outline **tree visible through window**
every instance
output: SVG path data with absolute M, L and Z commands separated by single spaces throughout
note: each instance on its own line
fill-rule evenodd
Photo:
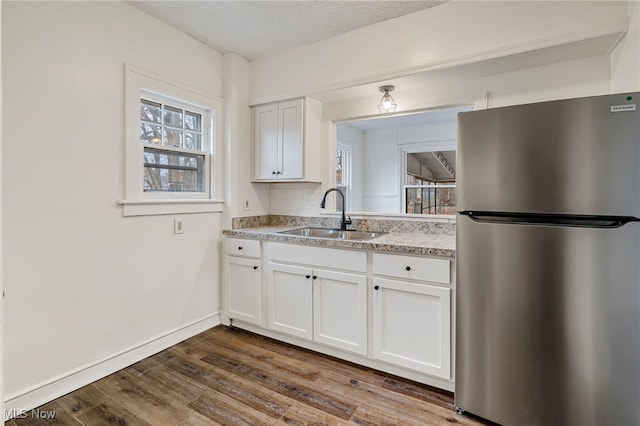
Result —
M 203 118 L 207 113 L 195 107 L 181 105 L 177 102 L 172 105 L 161 101 L 142 98 L 140 102 L 140 141 L 143 145 L 144 155 L 144 165 L 143 188 L 145 192 L 155 191 L 174 192 L 205 192 L 205 165 L 208 153 L 204 150 L 203 141 L 205 137 L 203 130 Z
M 431 214 L 452 215 L 456 212 L 455 150 L 448 151 L 430 151 L 415 153 L 407 153 L 406 160 L 406 173 L 404 186 L 405 198 L 405 212 L 415 214 Z

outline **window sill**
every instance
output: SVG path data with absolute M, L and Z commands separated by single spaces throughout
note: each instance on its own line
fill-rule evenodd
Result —
M 137 216 L 158 215 L 181 214 L 222 212 L 224 203 L 222 200 L 185 200 L 163 199 L 156 199 L 152 200 L 118 200 L 117 204 L 122 206 L 123 210 L 123 216 Z

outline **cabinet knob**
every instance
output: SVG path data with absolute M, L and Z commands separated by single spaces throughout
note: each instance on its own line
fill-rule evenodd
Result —
M 312 275 L 314 276 L 312 277 L 314 280 L 318 278 L 316 275 Z
M 306 275 L 306 279 L 309 279 L 311 276 L 310 275 Z
M 411 269 L 411 267 L 410 266 L 406 266 L 405 269 L 406 271 L 410 271 Z
M 374 290 L 379 290 L 379 286 L 377 284 L 375 287 L 374 285 Z
M 238 246 L 238 250 L 242 250 L 244 248 L 242 246 Z
M 275 175 L 276 173 L 276 171 L 272 171 L 272 175 Z
M 277 171 L 276 174 L 279 175 L 281 174 L 281 171 Z
M 253 269 L 256 270 L 258 269 L 258 266 L 253 266 Z

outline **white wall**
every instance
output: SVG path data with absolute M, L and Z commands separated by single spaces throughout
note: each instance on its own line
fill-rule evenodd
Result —
M 364 156 L 363 161 L 365 165 L 363 173 L 364 178 L 363 211 L 369 212 L 392 213 L 400 213 L 400 194 L 399 190 L 400 182 L 400 160 L 397 143 L 398 130 L 392 127 L 391 129 L 369 130 L 365 132 L 363 145 L 364 149 Z
M 364 197 L 363 211 L 368 212 L 391 213 L 400 213 L 402 209 L 402 187 L 404 183 L 402 171 L 403 157 L 409 152 L 424 152 L 432 150 L 441 150 L 446 145 L 455 144 L 456 134 L 456 122 L 438 122 L 421 125 L 396 128 L 392 127 L 374 130 L 368 130 L 364 133 L 363 148 L 363 159 Z
M 319 214 L 326 210 L 320 209 L 320 205 L 325 189 L 320 185 L 316 183 L 277 183 L 272 186 L 270 192 L 270 214 L 277 215 L 289 215 L 312 216 Z M 326 205 L 329 206 L 335 205 L 333 199 L 329 199 Z M 327 208 L 330 212 L 334 209 Z
M 230 218 L 269 214 L 270 185 L 266 184 L 254 184 L 250 183 L 253 171 L 251 131 L 251 113 L 248 102 L 250 84 L 249 79 L 249 62 L 237 54 L 229 53 L 224 55 L 224 68 L 223 97 L 225 101 L 225 141 L 226 149 L 225 168 L 233 178 L 228 180 L 225 197 L 226 205 L 226 211 L 225 228 L 230 228 Z M 245 209 L 244 202 L 248 201 L 249 207 Z
M 257 102 L 310 94 L 372 82 L 432 69 L 439 69 L 578 40 L 598 34 L 617 32 L 627 19 L 626 1 L 453 1 L 428 9 L 366 27 L 317 43 L 255 60 L 251 67 L 251 100 Z
M 9 404 L 42 402 L 65 390 L 64 386 L 51 386 L 51 393 L 29 400 L 28 393 L 90 366 L 198 321 L 214 318 L 219 309 L 219 241 L 221 234 L 221 214 L 184 214 L 184 234 L 173 235 L 173 216 L 123 217 L 116 200 L 121 197 L 123 133 L 123 61 L 196 88 L 207 95 L 221 97 L 222 55 L 123 2 L 2 2 L 3 77 L 2 214 L 3 278 L 6 291 L 5 331 L 6 395 Z
M 640 2 L 630 0 L 628 4 L 629 28 L 628 32 L 611 54 L 611 92 L 616 93 L 640 90 Z

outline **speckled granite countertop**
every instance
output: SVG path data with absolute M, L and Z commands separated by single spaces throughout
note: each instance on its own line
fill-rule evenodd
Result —
M 278 232 L 298 228 L 290 226 L 263 226 L 265 227 L 243 228 L 223 231 L 223 234 L 230 237 L 245 238 L 329 247 L 358 249 L 401 254 L 411 254 L 450 257 L 455 257 L 455 235 L 442 235 L 419 233 L 388 233 L 370 240 L 360 241 L 298 236 L 276 233 Z

